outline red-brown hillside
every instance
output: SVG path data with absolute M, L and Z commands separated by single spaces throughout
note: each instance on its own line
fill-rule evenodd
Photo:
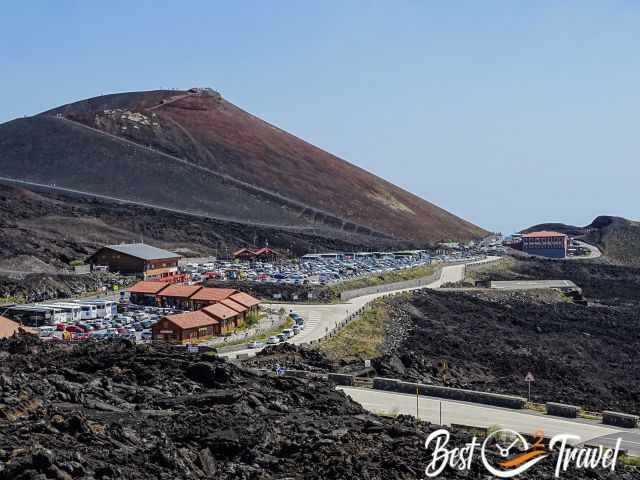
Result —
M 84 169 L 96 162 L 103 168 L 117 165 L 118 171 L 129 170 L 128 175 L 154 182 L 162 175 L 161 166 L 173 175 L 167 185 L 173 185 L 177 208 L 185 208 L 178 199 L 186 189 L 200 211 L 253 221 L 251 210 L 258 204 L 270 223 L 277 223 L 282 210 L 282 224 L 335 228 L 422 242 L 444 239 L 468 239 L 485 234 L 483 230 L 396 186 L 255 117 L 223 99 L 218 93 L 208 89 L 193 89 L 189 91 L 157 91 L 108 95 L 78 102 L 49 111 L 29 120 L 63 117 L 58 123 L 75 127 L 73 138 L 83 135 L 83 142 L 100 142 L 100 148 L 95 151 L 87 150 L 84 160 L 74 155 L 74 162 L 85 162 Z M 95 131 L 80 132 L 81 128 L 72 121 L 150 148 L 137 152 L 145 161 L 135 166 L 135 155 L 128 164 L 106 150 L 119 141 L 110 135 L 98 139 Z M 17 149 L 14 141 L 10 149 L 16 162 L 22 153 L 30 159 L 27 163 L 37 170 L 39 162 L 48 165 L 47 161 L 35 159 L 34 148 Z M 142 200 L 166 205 L 171 200 L 166 191 L 151 191 L 147 188 Z M 132 193 L 133 186 L 113 190 L 114 196 Z M 77 189 L 78 173 L 73 177 L 63 174 L 60 181 L 73 181 Z M 131 149 L 134 145 L 121 142 L 117 149 Z M 184 184 L 184 176 L 199 177 Z M 225 204 L 227 188 L 233 190 Z M 120 173 L 112 173 L 113 184 Z M 105 154 L 110 160 L 100 160 Z

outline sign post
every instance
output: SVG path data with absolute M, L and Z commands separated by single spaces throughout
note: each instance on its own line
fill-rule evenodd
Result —
M 531 403 L 531 383 L 535 381 L 533 374 L 529 371 L 526 376 L 525 379 L 528 385 L 528 402 Z

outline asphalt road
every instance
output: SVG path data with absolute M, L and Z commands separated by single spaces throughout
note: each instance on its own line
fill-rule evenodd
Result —
M 576 241 L 579 245 L 585 248 L 586 248 L 590 251 L 590 255 L 588 256 L 570 257 L 569 258 L 574 260 L 591 259 L 597 258 L 602 256 L 602 254 L 600 250 L 596 246 L 586 243 L 582 241 Z
M 574 282 L 567 280 L 518 280 L 514 281 L 491 281 L 491 289 L 502 290 L 518 290 L 541 289 L 548 289 L 555 288 L 568 289 L 573 288 L 578 289 L 578 286 Z
M 509 428 L 525 434 L 531 434 L 541 430 L 548 436 L 565 433 L 581 436 L 581 442 L 590 445 L 612 447 L 618 438 L 622 438 L 622 449 L 636 455 L 640 454 L 640 429 L 621 429 L 596 423 L 592 421 L 581 419 L 567 419 L 553 417 L 530 411 L 521 411 L 464 402 L 452 401 L 420 396 L 418 400 L 418 418 L 437 424 L 446 425 L 457 424 L 485 428 L 498 425 L 502 428 Z M 401 414 L 416 415 L 416 396 L 412 395 L 368 389 L 348 387 L 337 387 L 370 411 L 377 414 Z
M 444 266 L 440 278 L 427 286 L 411 288 L 372 294 L 354 298 L 348 302 L 339 304 L 318 304 L 314 305 L 302 304 L 269 304 L 273 308 L 277 309 L 283 308 L 287 311 L 292 310 L 301 315 L 305 321 L 305 329 L 299 334 L 288 340 L 288 343 L 301 344 L 321 339 L 328 333 L 332 331 L 353 312 L 355 312 L 373 300 L 382 296 L 425 288 L 438 288 L 443 284 L 463 280 L 466 264 Z M 253 357 L 259 349 L 244 349 L 231 352 L 221 352 L 220 356 L 235 358 L 239 355 L 246 354 Z M 468 264 L 477 263 L 485 263 L 494 260 L 499 257 L 489 257 L 480 261 L 469 262 Z

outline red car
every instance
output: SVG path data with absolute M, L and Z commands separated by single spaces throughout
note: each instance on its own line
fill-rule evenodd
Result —
M 64 331 L 66 327 L 66 324 L 60 323 L 56 325 L 56 330 L 59 331 Z
M 74 333 L 72 336 L 72 340 L 85 341 L 89 340 L 91 337 L 92 336 L 88 333 Z
M 66 327 L 66 331 L 73 333 L 86 333 L 84 328 L 80 327 L 76 325 L 69 325 Z

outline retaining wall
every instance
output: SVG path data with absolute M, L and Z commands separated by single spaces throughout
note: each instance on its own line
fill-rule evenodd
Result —
M 521 397 L 460 389 L 431 385 L 413 383 L 377 377 L 373 379 L 373 388 L 376 389 L 411 394 L 416 394 L 416 390 L 421 396 L 428 396 L 490 405 L 514 409 L 524 409 L 526 405 L 526 399 Z
M 354 378 L 353 375 L 344 374 L 328 373 L 328 380 L 338 385 L 347 386 L 353 386 L 354 382 Z
M 364 287 L 359 289 L 349 290 L 341 292 L 340 297 L 342 301 L 346 301 L 358 297 L 371 294 L 388 292 L 396 290 L 411 288 L 415 288 L 428 285 L 439 279 L 441 274 L 442 268 L 440 265 L 433 274 L 420 278 L 376 286 Z

